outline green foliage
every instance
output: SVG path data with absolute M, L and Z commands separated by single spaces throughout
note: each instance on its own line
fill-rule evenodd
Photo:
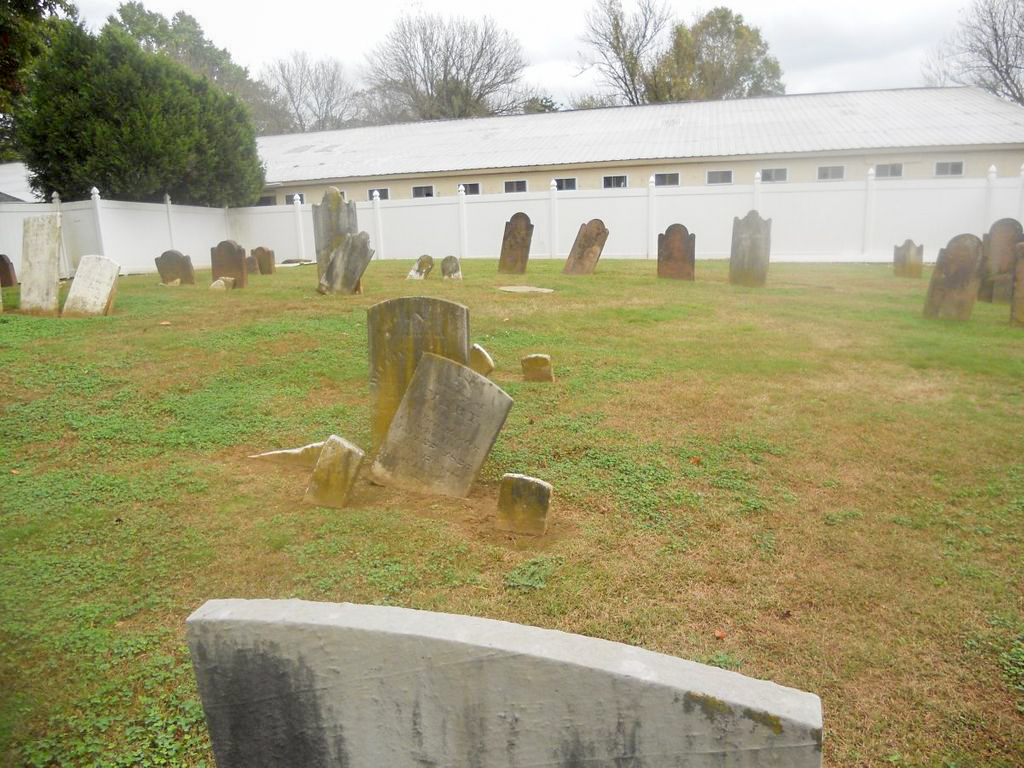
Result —
M 546 587 L 549 579 L 563 560 L 559 557 L 536 557 L 521 564 L 506 574 L 504 579 L 506 586 L 512 589 L 520 589 L 529 590 L 542 589 Z
M 0 4 L 0 98 L 0 113 L 9 114 L 14 98 L 24 90 L 23 73 L 28 63 L 43 49 L 46 38 L 45 28 L 47 18 L 62 13 L 70 13 L 73 7 L 68 0 L 15 0 Z

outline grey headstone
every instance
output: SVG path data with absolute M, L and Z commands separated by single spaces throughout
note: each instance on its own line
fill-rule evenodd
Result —
M 984 235 L 980 271 L 979 300 L 990 302 L 1008 303 L 1010 291 L 1007 286 L 1014 262 L 1014 250 L 1017 244 L 1024 241 L 1024 229 L 1019 221 L 1011 218 L 1004 218 L 993 223 L 988 234 Z
M 658 255 L 657 274 L 659 278 L 668 278 L 693 281 L 695 277 L 695 234 L 691 234 L 683 224 L 673 224 L 668 227 L 665 233 L 658 236 Z
M 0 287 L 11 287 L 17 284 L 16 272 L 12 261 L 6 254 L 0 254 Z
M 452 254 L 443 259 L 441 265 L 442 279 L 462 279 L 461 267 L 460 260 Z
M 609 231 L 600 219 L 594 219 L 582 225 L 579 230 L 563 269 L 563 274 L 580 275 L 593 273 L 595 269 L 609 235 Z
M 23 312 L 37 314 L 57 314 L 59 307 L 59 286 L 60 214 L 55 213 L 26 218 L 23 223 L 22 275 L 20 297 L 20 308 Z
M 517 212 L 505 223 L 498 268 L 498 272 L 508 274 L 522 274 L 526 272 L 534 227 L 526 213 Z
M 470 347 L 469 365 L 472 369 L 484 376 L 488 376 L 495 370 L 495 364 L 490 354 L 480 345 L 475 343 Z
M 434 265 L 434 259 L 429 255 L 423 254 L 418 259 L 407 275 L 407 279 L 425 279 L 433 269 Z
M 155 259 L 156 264 L 162 283 L 169 284 L 176 280 L 180 280 L 181 284 L 195 284 L 194 269 L 190 257 L 176 250 L 168 250 Z
M 120 266 L 110 259 L 97 255 L 87 255 L 82 257 L 76 271 L 63 308 L 63 316 L 99 316 L 109 314 L 115 297 Z
M 542 536 L 547 532 L 549 507 L 553 488 L 551 483 L 521 474 L 509 473 L 503 475 L 499 488 L 498 510 L 495 521 L 495 526 L 497 530 L 529 535 Z
M 922 277 L 924 245 L 915 245 L 912 240 L 908 239 L 901 245 L 894 246 L 894 273 L 896 277 L 917 278 Z
M 343 245 L 334 255 L 321 279 L 317 290 L 321 293 L 337 293 L 349 295 L 361 292 L 361 278 L 372 258 L 374 250 L 369 247 L 369 234 L 362 232 L 357 235 L 346 237 Z
M 733 284 L 757 287 L 766 283 L 770 259 L 771 219 L 762 219 L 756 210 L 752 210 L 742 219 L 734 217 L 731 248 L 729 280 Z
M 950 240 L 946 248 L 940 250 L 930 281 L 924 309 L 924 317 L 965 321 L 970 318 L 978 293 L 981 280 L 979 270 L 982 254 L 982 243 L 974 234 L 961 234 Z
M 304 498 L 304 502 L 319 506 L 341 508 L 345 506 L 365 455 L 358 446 L 336 435 L 331 435 L 323 444 L 309 482 Z
M 328 187 L 323 196 L 321 204 L 312 206 L 315 245 L 318 269 L 318 281 L 322 279 L 336 252 L 343 247 L 345 239 L 358 232 L 357 213 L 355 202 L 345 203 L 339 189 L 335 187 Z
M 237 289 L 244 288 L 247 284 L 248 267 L 245 249 L 233 240 L 226 240 L 221 242 L 211 250 L 211 258 L 212 278 L 213 282 L 222 277 L 230 277 L 234 279 L 233 288 Z

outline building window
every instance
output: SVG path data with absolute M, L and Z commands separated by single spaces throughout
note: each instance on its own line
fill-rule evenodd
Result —
M 623 175 L 617 175 L 613 176 L 605 176 L 603 179 L 603 187 L 607 189 L 610 188 L 626 188 L 628 184 L 627 176 Z
M 296 197 L 300 203 L 304 203 L 304 197 L 303 193 L 296 193 L 292 194 L 285 194 L 285 204 L 289 205 L 294 204 Z
M 655 173 L 655 186 L 679 186 L 679 173 Z
M 817 170 L 817 177 L 819 181 L 824 180 L 843 180 L 845 177 L 845 166 L 838 165 L 836 166 L 820 166 Z
M 730 170 L 707 171 L 706 182 L 708 184 L 731 184 L 733 180 L 733 172 Z
M 276 205 L 276 195 L 268 195 L 266 196 L 261 196 L 255 205 L 259 206 L 272 206 Z
M 903 167 L 901 163 L 891 163 L 887 164 L 876 164 L 875 169 L 875 174 L 876 178 L 897 178 L 902 177 L 902 173 Z
M 761 170 L 761 181 L 767 183 L 773 183 L 786 182 L 788 178 L 788 169 L 784 168 L 767 168 Z
M 577 179 L 574 177 L 570 178 L 555 178 L 556 189 L 559 191 L 575 191 L 577 188 Z
M 963 176 L 963 161 L 941 161 L 935 163 L 935 176 L 939 177 L 944 176 Z
M 527 182 L 524 180 L 516 180 L 512 181 L 504 181 L 504 193 L 527 192 Z
M 474 183 L 464 183 L 461 185 L 463 188 L 464 194 L 469 195 L 477 195 L 481 194 L 480 183 L 472 182 Z
M 412 198 L 429 198 L 434 197 L 434 187 L 430 184 L 425 186 L 412 186 Z
M 389 200 L 389 188 L 372 188 L 368 190 L 368 199 L 372 201 L 374 196 L 374 192 L 378 193 L 380 200 Z

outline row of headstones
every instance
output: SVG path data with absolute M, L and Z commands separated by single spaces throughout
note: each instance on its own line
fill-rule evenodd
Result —
M 268 275 L 275 273 L 276 261 L 274 250 L 263 247 L 253 248 L 247 258 L 244 248 L 232 240 L 223 240 L 211 249 L 211 265 L 213 288 L 219 280 L 223 288 L 243 288 L 247 285 L 249 275 L 254 274 Z M 167 250 L 154 260 L 163 286 L 195 285 L 195 273 L 190 257 L 176 250 Z
M 427 278 L 433 270 L 434 266 L 434 260 L 430 255 L 424 254 L 419 257 L 407 275 L 407 279 L 421 280 Z M 442 279 L 462 279 L 461 266 L 459 259 L 455 256 L 449 255 L 442 260 L 441 265 Z

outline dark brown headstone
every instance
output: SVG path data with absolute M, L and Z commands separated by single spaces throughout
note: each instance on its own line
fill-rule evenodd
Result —
M 924 245 L 915 245 L 913 241 L 909 239 L 902 245 L 894 246 L 894 255 L 893 260 L 895 277 L 918 278 L 922 277 Z
M 168 284 L 177 279 L 182 284 L 195 285 L 194 269 L 190 257 L 176 250 L 168 250 L 155 259 L 161 282 Z
M 1020 243 L 1014 248 L 1014 263 L 1010 305 L 1011 305 L 1011 324 L 1020 327 L 1024 327 L 1024 243 Z
M 219 277 L 233 277 L 235 280 L 234 289 L 244 288 L 247 284 L 247 261 L 245 253 L 245 249 L 232 240 L 226 240 L 220 242 L 217 246 L 211 249 L 212 280 L 216 281 Z
M 600 219 L 594 219 L 581 226 L 564 267 L 563 274 L 577 275 L 592 274 L 595 270 L 596 266 L 608 237 L 609 231 Z
M 17 284 L 17 279 L 15 269 L 11 260 L 6 254 L 0 254 L 0 287 L 10 287 Z
M 950 240 L 946 248 L 940 250 L 929 286 L 924 309 L 924 317 L 965 321 L 969 319 L 977 296 L 980 280 L 979 270 L 982 254 L 982 242 L 973 234 L 961 234 Z
M 530 221 L 529 216 L 522 212 L 516 212 L 505 225 L 498 268 L 499 273 L 512 274 L 522 274 L 526 272 L 534 226 Z
M 729 279 L 731 284 L 735 284 L 755 287 L 762 286 L 766 283 L 770 260 L 771 219 L 762 219 L 756 210 L 752 210 L 742 219 L 734 216 L 730 261 Z
M 273 250 L 263 247 L 258 247 L 251 250 L 251 255 L 255 260 L 260 274 L 265 275 L 273 274 L 275 270 L 275 254 Z
M 1020 222 L 1011 218 L 997 220 L 991 227 L 989 233 L 984 234 L 978 299 L 987 302 L 999 301 L 1008 303 L 1010 291 L 1008 277 L 1013 270 L 1014 250 L 1018 243 L 1024 241 L 1024 231 Z
M 658 255 L 657 274 L 659 278 L 669 278 L 693 281 L 695 277 L 695 235 L 688 232 L 685 226 L 678 224 L 673 224 L 668 227 L 665 233 L 658 236 Z

